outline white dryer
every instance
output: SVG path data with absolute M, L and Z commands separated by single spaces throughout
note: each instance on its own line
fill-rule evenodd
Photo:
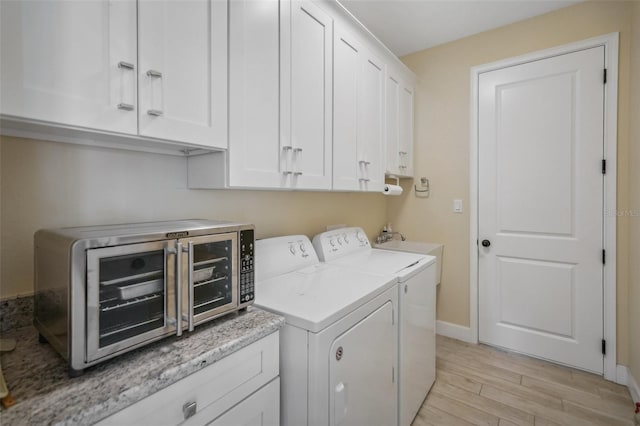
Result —
M 434 256 L 376 249 L 372 249 L 364 231 L 357 227 L 337 229 L 316 235 L 313 239 L 313 244 L 320 259 L 330 265 L 347 267 L 364 272 L 385 275 L 392 274 L 396 276 L 399 301 L 399 370 L 398 425 L 409 426 L 415 417 L 435 380 L 436 270 L 436 260 Z
M 397 425 L 397 301 L 396 276 L 368 274 L 354 269 L 320 263 L 311 243 L 306 236 L 296 235 L 264 239 L 256 242 L 256 264 L 255 305 L 285 317 L 285 325 L 280 335 L 281 424 L 294 426 L 309 425 Z

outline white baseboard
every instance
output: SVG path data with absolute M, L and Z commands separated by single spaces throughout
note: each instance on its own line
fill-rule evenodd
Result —
M 436 333 L 443 336 L 463 341 L 470 343 L 478 343 L 473 340 L 471 331 L 470 327 L 461 326 L 456 324 L 438 320 L 436 323 Z
M 637 381 L 635 379 L 629 370 L 627 369 L 628 372 L 627 377 L 627 386 L 634 402 L 640 402 L 640 388 Z

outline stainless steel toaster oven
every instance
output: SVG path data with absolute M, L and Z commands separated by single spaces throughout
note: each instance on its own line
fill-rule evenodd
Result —
M 69 375 L 77 375 L 85 368 L 169 335 L 178 335 L 216 317 L 245 308 L 254 301 L 254 226 L 250 224 L 205 220 L 176 221 L 39 230 L 35 235 L 35 303 L 34 322 L 42 341 L 48 341 L 69 363 Z

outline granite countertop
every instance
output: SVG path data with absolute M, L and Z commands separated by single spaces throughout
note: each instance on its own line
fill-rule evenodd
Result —
M 67 374 L 67 363 L 47 344 L 38 344 L 38 333 L 34 327 L 26 327 L 2 334 L 2 338 L 16 338 L 17 344 L 15 351 L 3 353 L 0 358 L 5 379 L 16 404 L 0 412 L 0 425 L 22 424 L 89 424 L 94 423 L 146 397 L 279 329 L 284 323 L 283 317 L 250 306 L 246 312 L 230 314 L 199 326 L 191 333 L 186 333 L 181 337 L 172 336 L 86 369 L 82 376 L 70 379 Z

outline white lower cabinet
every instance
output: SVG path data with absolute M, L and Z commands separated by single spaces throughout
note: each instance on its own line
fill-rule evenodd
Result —
M 279 425 L 280 383 L 279 377 L 277 378 L 235 406 L 227 412 L 209 424 L 213 426 L 272 426 Z
M 125 424 L 146 425 L 200 425 L 204 424 L 223 425 L 279 425 L 279 332 L 275 332 L 249 345 L 124 409 L 99 422 L 98 425 L 121 425 Z

